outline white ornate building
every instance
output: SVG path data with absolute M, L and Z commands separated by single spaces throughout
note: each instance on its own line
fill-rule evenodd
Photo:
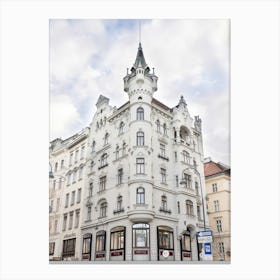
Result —
M 157 88 L 158 78 L 146 63 L 140 43 L 136 59 L 130 71 L 124 78 L 124 90 L 128 95 L 128 101 L 119 108 L 113 107 L 109 104 L 109 99 L 100 95 L 96 105 L 97 109 L 83 142 L 78 142 L 80 148 L 84 147 L 86 159 L 67 169 L 62 175 L 71 179 L 62 191 L 62 200 L 67 199 L 65 195 L 81 188 L 82 199 L 79 206 L 81 220 L 77 229 L 67 227 L 67 232 L 62 230 L 58 234 L 58 257 L 95 261 L 183 261 L 198 260 L 198 251 L 196 237 L 196 232 L 205 228 L 208 224 L 203 205 L 205 192 L 201 120 L 197 115 L 194 120 L 190 115 L 185 100 L 181 97 L 177 106 L 171 108 L 152 97 Z M 71 177 L 82 164 L 86 164 L 79 185 L 73 187 Z M 60 227 L 65 225 L 65 217 L 75 213 L 76 209 L 65 208 L 63 203 L 60 215 Z M 78 149 L 78 144 L 65 144 L 63 152 L 65 159 Z M 67 254 L 66 242 L 70 243 L 71 253 Z M 55 156 L 53 151 L 51 157 Z

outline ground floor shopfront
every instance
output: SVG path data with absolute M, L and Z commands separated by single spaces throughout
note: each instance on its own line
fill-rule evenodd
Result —
M 196 230 L 194 225 L 183 226 L 181 229 L 177 222 L 165 222 L 159 219 L 148 222 L 139 221 L 132 223 L 129 221 L 120 221 L 99 225 L 93 227 L 83 228 L 81 236 L 81 260 L 86 261 L 198 261 L 198 246 L 196 236 Z

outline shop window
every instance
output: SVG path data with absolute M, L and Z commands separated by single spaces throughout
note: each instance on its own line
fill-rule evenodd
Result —
M 75 255 L 75 248 L 76 238 L 72 239 L 64 240 L 63 243 L 63 257 L 70 257 Z
M 133 228 L 133 247 L 136 248 L 146 248 L 150 246 L 149 241 L 149 230 L 150 228 L 148 224 L 142 223 L 137 223 L 139 224 L 134 224 L 132 230 Z
M 54 255 L 55 246 L 55 242 L 50 242 L 49 245 L 49 255 Z
M 96 238 L 96 252 L 100 252 L 105 251 L 106 247 L 106 232 L 104 231 L 99 231 L 98 233 L 97 231 Z
M 164 226 L 159 226 L 158 229 L 158 243 L 159 249 L 166 249 L 173 250 L 174 246 L 173 243 L 173 232 L 172 228 Z
M 119 250 L 124 249 L 125 237 L 125 228 L 123 227 L 117 227 L 111 230 L 110 248 L 110 250 Z

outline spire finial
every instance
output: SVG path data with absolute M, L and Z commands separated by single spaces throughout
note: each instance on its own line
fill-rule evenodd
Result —
M 139 44 L 141 44 L 141 19 L 139 19 Z

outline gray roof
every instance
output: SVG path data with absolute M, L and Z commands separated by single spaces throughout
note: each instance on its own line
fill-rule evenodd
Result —
M 146 64 L 142 48 L 141 43 L 139 43 L 139 45 L 136 58 L 135 62 L 132 68 L 137 69 L 135 68 L 141 67 L 145 69 L 148 65 Z

